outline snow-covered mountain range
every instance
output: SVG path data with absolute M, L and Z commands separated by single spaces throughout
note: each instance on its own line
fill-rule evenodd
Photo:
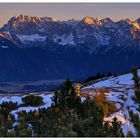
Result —
M 87 49 L 84 50 L 90 53 L 96 53 L 99 48 L 103 47 L 105 48 L 105 52 L 109 50 L 112 47 L 116 47 L 120 49 L 125 48 L 134 49 L 134 47 L 139 46 L 140 40 L 140 19 L 138 19 L 134 21 L 130 21 L 129 19 L 121 20 L 117 22 L 115 22 L 109 18 L 101 19 L 100 19 L 87 16 L 82 19 L 83 20 L 78 20 L 58 21 L 52 18 L 48 17 L 43 17 L 43 18 L 20 15 L 21 16 L 14 17 L 9 20 L 7 24 L 4 25 L 1 29 L 1 36 L 3 36 L 8 39 L 11 40 L 16 41 L 14 42 L 19 43 L 19 39 L 21 41 L 25 48 L 26 47 L 34 47 L 34 43 L 39 42 L 43 42 L 44 45 L 40 46 L 41 47 L 43 46 L 48 47 L 47 45 L 49 41 L 50 41 L 57 44 L 62 46 L 81 47 L 85 44 Z
M 5 72 L 6 66 L 11 65 L 10 63 L 13 63 L 10 67 L 13 72 L 17 72 L 22 77 L 15 78 L 15 80 L 19 80 L 23 77 L 28 77 L 28 73 L 33 76 L 28 79 L 23 80 L 32 80 L 45 78 L 44 77 L 41 73 L 46 73 L 45 77 L 48 78 L 64 78 L 69 77 L 75 79 L 92 75 L 98 72 L 106 73 L 110 71 L 116 73 L 128 70 L 134 65 L 139 65 L 138 59 L 140 58 L 140 19 L 133 21 L 128 20 L 130 19 L 121 20 L 116 22 L 110 19 L 111 18 L 100 19 L 87 16 L 80 20 L 74 20 L 62 21 L 54 19 L 50 17 L 34 17 L 21 15 L 16 17 L 12 17 L 0 30 L 0 52 L 2 52 L 2 59 L 7 62 L 1 62 L 5 64 L 0 64 L 0 68 L 4 68 L 3 72 L 10 73 L 6 70 Z M 34 62 L 34 72 L 29 68 L 30 64 L 26 66 L 29 62 L 33 64 Z M 42 70 L 35 71 L 36 70 L 35 66 L 39 66 Z M 2 75 L 4 81 L 10 79 Z M 39 73 L 40 76 L 33 78 L 36 74 L 34 73 Z M 10 76 L 12 80 L 16 76 L 11 74 Z M 9 54 L 9 60 L 5 57 Z M 7 48 L 11 51 L 2 50 Z M 17 62 L 17 58 L 21 60 L 20 62 Z M 17 71 L 13 70 L 16 66 Z M 32 53 L 32 56 L 29 55 Z

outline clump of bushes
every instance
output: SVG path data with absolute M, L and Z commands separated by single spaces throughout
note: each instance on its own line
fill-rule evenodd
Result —
M 43 105 L 43 98 L 41 96 L 37 95 L 29 95 L 24 97 L 23 96 L 22 100 L 24 104 L 24 105 L 29 106 L 38 106 Z
M 18 105 L 18 103 L 16 102 L 8 101 L 10 102 L 5 101 L 7 102 L 2 102 L 4 103 L 0 104 L 0 108 L 7 109 L 10 111 L 13 110 L 17 109 Z
M 93 80 L 95 80 L 105 77 L 105 75 L 103 74 L 98 73 L 94 76 L 91 76 L 87 78 L 84 82 L 84 83 L 89 82 Z
M 1 134 L 2 132 L 1 131 L 5 132 L 5 130 L 11 129 L 14 122 L 14 116 L 10 114 L 9 113 L 13 110 L 17 109 L 18 107 L 17 101 L 16 103 L 9 101 L 8 103 L 7 101 L 0 104 L 0 137 L 1 135 L 5 135 L 6 134 Z
M 103 109 L 103 113 L 105 117 L 108 116 L 116 111 L 117 111 L 117 109 L 115 103 L 110 101 L 107 101 L 106 96 L 103 94 L 99 94 L 101 95 L 97 95 L 93 100 L 93 102 L 94 102 L 98 105 Z
M 4 102 L 1 104 L 0 105 L 0 114 L 4 116 L 5 116 L 6 119 L 8 115 L 12 110 L 14 110 L 18 108 L 18 106 L 17 101 L 16 103 L 9 101 L 10 102 L 6 102 L 8 101 Z

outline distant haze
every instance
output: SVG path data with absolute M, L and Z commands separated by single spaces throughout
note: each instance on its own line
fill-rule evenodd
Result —
M 6 3 L 0 3 L 0 26 L 4 26 L 2 25 L 7 22 L 11 17 L 20 15 L 21 14 L 26 15 L 43 17 L 48 16 L 46 17 L 51 17 L 62 20 L 73 19 L 71 18 L 77 19 L 81 19 L 86 16 L 91 16 L 95 18 L 104 18 L 109 17 L 114 20 L 117 21 L 117 20 L 129 18 L 130 20 L 134 20 L 140 17 L 140 3 L 100 3 L 102 4 L 96 3 L 86 3 L 88 4 L 82 3 Z

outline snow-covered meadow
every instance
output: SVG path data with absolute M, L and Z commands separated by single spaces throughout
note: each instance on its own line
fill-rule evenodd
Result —
M 17 118 L 18 116 L 18 112 L 22 111 L 23 110 L 27 111 L 25 112 L 35 111 L 33 110 L 38 110 L 40 108 L 46 108 L 50 107 L 52 102 L 51 101 L 52 96 L 53 98 L 53 94 L 41 94 L 39 95 L 43 97 L 43 101 L 45 103 L 41 106 L 37 107 L 26 106 L 24 107 L 17 107 L 19 108 L 10 112 L 12 113 L 9 113 L 14 115 L 16 120 L 19 118 Z M 12 101 L 13 102 L 17 102 L 18 104 L 19 105 L 23 103 L 22 101 L 22 97 L 27 96 L 25 95 L 21 96 L 4 96 L 0 97 L 0 104 L 3 102 L 8 101 L 6 102 Z

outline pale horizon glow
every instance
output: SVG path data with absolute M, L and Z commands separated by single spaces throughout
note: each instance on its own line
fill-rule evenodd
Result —
M 77 19 L 79 20 L 86 16 L 91 16 L 95 18 L 100 18 L 100 19 L 104 18 L 109 17 L 113 20 L 116 21 L 123 19 L 129 18 L 130 20 L 134 20 L 140 17 L 140 3 L 0 3 L 0 26 L 2 26 L 7 23 L 7 22 L 11 17 L 20 15 L 20 14 L 32 16 L 47 17 L 52 17 L 59 20 Z

